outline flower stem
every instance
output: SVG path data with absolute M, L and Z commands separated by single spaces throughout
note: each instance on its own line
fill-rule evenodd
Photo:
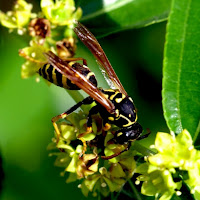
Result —
M 147 148 L 140 144 L 136 141 L 135 141 L 133 145 L 133 147 L 136 151 L 140 153 L 144 156 L 148 156 L 156 154 L 155 153 L 155 152 Z
M 101 194 L 99 192 L 98 196 L 98 200 L 101 200 Z
M 80 92 L 79 91 L 71 90 L 66 90 L 67 93 L 73 98 L 76 103 L 77 103 L 83 100 L 84 98 Z
M 111 192 L 111 200 L 112 200 L 116 199 L 114 198 L 114 194 L 115 193 Z
M 137 200 L 142 200 L 142 199 L 139 193 L 132 182 L 131 179 L 128 179 L 128 182 L 133 192 L 134 193 Z

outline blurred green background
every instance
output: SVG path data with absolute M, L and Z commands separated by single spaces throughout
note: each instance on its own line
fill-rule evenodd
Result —
M 64 111 L 75 103 L 64 89 L 52 85 L 49 87 L 43 79 L 37 84 L 34 77 L 30 79 L 22 80 L 20 74 L 21 66 L 24 62 L 23 58 L 18 56 L 18 50 L 28 45 L 25 39 L 15 34 L 10 34 L 6 28 L 0 27 L 0 55 L 1 67 L 0 90 L 0 107 L 1 111 L 0 120 L 1 129 L 0 136 L 0 151 L 2 158 L 2 162 L 4 177 L 0 198 L 4 200 L 43 199 L 57 199 L 61 198 L 72 199 L 85 199 L 80 191 L 77 187 L 78 183 L 66 184 L 64 178 L 60 176 L 61 169 L 53 166 L 55 157 L 48 157 L 49 152 L 46 149 L 53 135 L 53 127 L 51 123 L 51 118 L 56 115 Z M 121 81 L 128 93 L 133 99 L 138 110 L 139 120 L 145 131 L 148 127 L 152 132 L 151 136 L 147 139 L 140 142 L 147 146 L 152 144 L 157 131 L 168 131 L 165 121 L 163 117 L 161 101 L 162 71 L 162 62 L 166 23 L 164 22 L 140 29 L 121 32 L 99 39 L 99 41 L 106 53 Z M 94 59 L 90 53 L 80 42 L 78 46 L 77 56 L 87 58 L 89 66 L 95 73 L 99 81 L 99 86 L 105 87 L 106 84 Z M 11 0 L 4 2 L 0 1 L 0 10 L 6 11 L 11 9 L 13 2 Z M 39 1 L 32 1 L 35 8 L 39 8 Z

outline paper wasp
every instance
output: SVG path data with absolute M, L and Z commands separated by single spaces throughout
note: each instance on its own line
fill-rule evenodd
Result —
M 112 82 L 116 89 L 106 89 L 98 88 L 96 79 L 93 72 L 91 72 L 87 66 L 86 60 L 82 58 L 72 58 L 65 60 L 60 58 L 51 52 L 45 53 L 49 64 L 44 65 L 39 71 L 39 74 L 51 82 L 64 88 L 73 90 L 80 89 L 84 90 L 89 96 L 84 99 L 80 102 L 73 106 L 65 112 L 51 119 L 58 137 L 59 139 L 60 133 L 56 122 L 60 119 L 63 119 L 82 105 L 96 102 L 96 104 L 89 112 L 87 119 L 87 128 L 85 133 L 82 133 L 78 136 L 80 139 L 85 135 L 92 132 L 92 115 L 99 113 L 103 121 L 104 129 L 106 131 L 110 128 L 111 124 L 115 125 L 120 128 L 114 134 L 112 142 L 126 145 L 126 149 L 110 156 L 102 156 L 103 159 L 110 159 L 129 149 L 131 141 L 141 139 L 148 136 L 148 134 L 141 136 L 143 130 L 141 126 L 137 121 L 137 113 L 132 99 L 127 94 L 100 45 L 96 39 L 90 31 L 80 23 L 77 23 L 77 26 L 73 29 L 79 38 L 88 48 L 106 72 L 108 77 Z M 71 67 L 69 63 L 72 61 L 76 62 Z M 82 60 L 83 64 L 77 63 L 78 60 Z

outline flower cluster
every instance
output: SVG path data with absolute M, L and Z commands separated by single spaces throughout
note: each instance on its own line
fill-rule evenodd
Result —
M 132 150 L 127 151 L 116 157 L 111 159 L 107 160 L 102 159 L 101 155 L 110 155 L 122 150 L 122 145 L 112 145 L 108 143 L 109 139 L 113 137 L 112 131 L 114 130 L 114 127 L 110 129 L 107 133 L 104 133 L 102 125 L 102 121 L 101 116 L 97 115 L 93 117 L 92 129 L 92 133 L 90 133 L 81 138 L 78 139 L 78 135 L 86 130 L 86 120 L 87 116 L 81 111 L 78 113 L 74 113 L 70 114 L 67 118 L 59 123 L 58 124 L 61 135 L 59 138 L 54 138 L 48 149 L 55 152 L 50 153 L 51 157 L 53 155 L 57 156 L 55 163 L 56 166 L 64 167 L 64 172 L 69 172 L 66 182 L 70 182 L 78 180 L 80 181 L 79 187 L 86 197 L 90 191 L 94 196 L 100 192 L 103 196 L 107 196 L 110 192 L 119 191 L 129 178 L 131 178 L 134 172 L 136 165 L 134 158 L 135 152 Z M 82 143 L 86 142 L 86 146 L 87 147 Z M 57 151 L 59 148 L 60 152 Z
M 22 0 L 18 0 L 14 6 L 12 11 L 8 11 L 7 13 L 2 13 L 4 12 L 0 11 L 0 21 L 2 25 L 10 29 L 10 31 L 15 30 L 13 29 L 18 29 L 18 34 L 23 34 L 25 31 L 26 30 L 25 27 L 29 22 L 30 18 L 34 17 L 34 14 L 31 13 L 32 8 L 32 4 L 28 4 L 26 1 Z
M 75 8 L 74 0 L 56 0 L 55 2 L 52 0 L 41 0 L 41 11 L 37 14 L 31 12 L 33 6 L 29 4 L 24 0 L 17 0 L 12 11 L 8 11 L 7 13 L 0 12 L 0 22 L 3 26 L 8 27 L 10 31 L 17 30 L 18 34 L 22 35 L 25 33 L 30 36 L 29 45 L 19 51 L 19 55 L 25 58 L 26 60 L 21 69 L 21 74 L 22 78 L 27 78 L 36 74 L 39 68 L 47 62 L 44 53 L 50 50 L 56 53 L 59 57 L 64 58 L 69 58 L 73 57 L 75 53 L 76 47 L 73 30 L 75 20 L 81 19 L 82 11 L 80 8 Z
M 141 174 L 137 179 L 136 183 L 143 182 L 141 192 L 146 195 L 160 197 L 159 200 L 169 200 L 174 194 L 178 195 L 178 196 L 182 194 L 181 189 L 183 182 L 188 186 L 191 192 L 195 196 L 200 196 L 200 152 L 194 148 L 192 138 L 187 130 L 183 130 L 180 134 L 176 136 L 172 134 L 163 133 L 159 132 L 156 137 L 155 144 L 155 149 L 157 150 L 157 154 L 148 157 L 147 160 L 148 162 L 140 165 L 136 170 L 136 172 Z

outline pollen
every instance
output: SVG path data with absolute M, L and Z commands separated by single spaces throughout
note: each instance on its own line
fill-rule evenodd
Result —
M 155 145 L 150 145 L 150 148 L 153 149 L 155 148 Z
M 101 185 L 101 187 L 105 188 L 107 185 L 104 181 Z
M 194 146 L 193 145 L 189 147 L 188 150 L 190 151 L 194 149 Z
M 17 33 L 20 35 L 23 35 L 24 31 L 22 29 L 18 29 Z
M 70 156 L 73 156 L 74 154 L 74 152 L 70 152 Z
M 17 3 L 15 6 L 15 9 L 18 9 L 19 7 L 19 5 Z
M 36 79 L 37 84 L 39 81 L 40 83 L 40 78 L 38 76 Z
M 14 17 L 11 18 L 13 19 L 11 20 L 16 21 L 16 18 Z
M 26 67 L 23 63 L 22 68 L 23 70 L 27 68 Z
M 8 15 L 6 16 L 10 16 L 8 17 L 12 16 L 12 11 L 8 11 L 6 14 Z
M 162 162 L 162 159 L 157 159 L 157 164 L 159 164 L 157 165 L 162 164 L 163 160 Z
M 169 171 L 167 170 L 165 170 L 164 173 L 164 175 L 167 175 L 165 176 L 169 175 Z
M 32 52 L 31 55 L 33 58 L 37 55 L 36 54 L 35 52 Z
M 137 179 L 135 182 L 135 185 L 139 185 L 140 183 L 139 179 L 138 181 Z
M 64 172 L 60 172 L 60 176 L 64 177 L 65 173 Z
M 178 196 L 179 196 L 183 193 L 181 191 L 177 191 L 176 194 Z

